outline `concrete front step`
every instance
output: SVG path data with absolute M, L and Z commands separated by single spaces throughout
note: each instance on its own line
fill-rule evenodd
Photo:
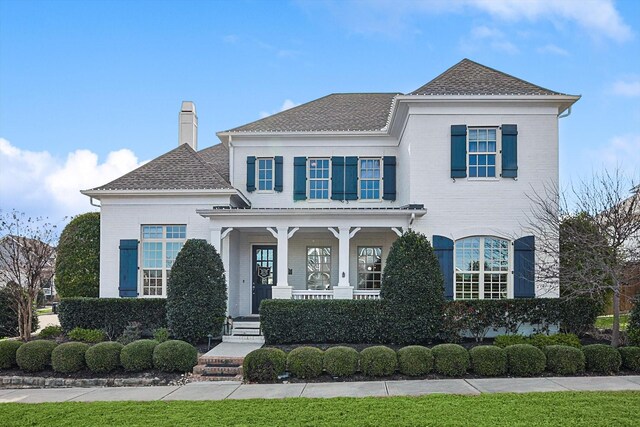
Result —
M 257 336 L 261 335 L 260 329 L 258 328 L 239 328 L 234 326 L 232 333 L 233 336 L 237 336 L 241 335 L 246 336 Z
M 237 357 L 215 356 L 208 356 L 204 355 L 199 357 L 198 364 L 205 365 L 221 365 L 238 366 L 242 366 L 244 357 Z
M 226 335 L 222 338 L 223 343 L 248 343 L 263 344 L 265 343 L 264 336 L 246 335 Z
M 194 382 L 207 381 L 231 381 L 235 382 L 244 380 L 242 375 L 228 376 L 214 376 L 195 374 L 190 377 L 190 380 Z
M 260 329 L 260 321 L 234 321 L 233 323 L 233 327 L 234 329 L 239 328 L 243 328 Z
M 201 364 L 194 367 L 193 373 L 197 375 L 209 376 L 224 377 L 234 377 L 238 375 L 242 375 L 242 366 L 217 365 L 205 364 L 203 365 Z

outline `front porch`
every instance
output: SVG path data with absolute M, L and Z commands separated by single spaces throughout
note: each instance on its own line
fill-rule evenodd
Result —
M 399 208 L 364 209 L 360 208 L 272 209 L 243 209 L 223 208 L 197 212 L 211 220 L 211 242 L 221 254 L 227 275 L 228 291 L 228 313 L 231 317 L 258 315 L 261 299 L 378 299 L 382 272 L 391 246 L 401 233 L 411 226 L 416 217 L 426 214 L 421 205 Z

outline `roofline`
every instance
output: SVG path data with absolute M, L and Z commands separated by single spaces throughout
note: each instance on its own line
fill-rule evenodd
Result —
M 179 189 L 157 190 L 135 190 L 131 189 L 119 190 L 95 190 L 81 190 L 80 193 L 84 195 L 98 199 L 103 196 L 186 196 L 184 195 L 193 196 L 222 195 L 238 195 L 239 191 L 235 189 Z M 240 196 L 245 199 L 243 195 Z
M 246 216 L 259 216 L 263 215 L 284 216 L 314 216 L 332 214 L 359 215 L 414 215 L 420 217 L 426 214 L 427 210 L 423 208 L 415 209 L 407 208 L 370 209 L 366 208 L 284 208 L 223 208 L 219 209 L 197 209 L 196 213 L 204 217 L 223 216 L 235 216 L 239 215 Z

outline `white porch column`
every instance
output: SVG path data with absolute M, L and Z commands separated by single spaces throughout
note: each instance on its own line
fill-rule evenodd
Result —
M 350 285 L 350 265 L 349 260 L 350 244 L 350 240 L 361 228 L 355 228 L 352 232 L 349 227 L 338 227 L 338 231 L 332 228 L 329 229 L 339 241 L 339 249 L 338 266 L 339 276 L 338 285 L 333 289 L 334 293 L 334 299 L 352 299 L 354 287 Z
M 220 228 L 211 228 L 210 230 L 211 236 L 210 240 L 210 244 L 213 245 L 216 250 L 220 255 L 221 251 L 222 229 Z
M 277 227 L 277 229 L 267 228 L 267 229 L 277 240 L 277 281 L 276 286 L 272 287 L 272 299 L 292 299 L 292 287 L 288 283 L 288 241 L 299 228 L 295 228 L 289 231 L 289 227 Z

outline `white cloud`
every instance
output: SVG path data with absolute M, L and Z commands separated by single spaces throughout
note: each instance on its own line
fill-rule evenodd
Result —
M 569 54 L 566 50 L 556 45 L 552 44 L 547 44 L 547 45 L 537 48 L 537 52 L 543 54 L 550 54 L 564 56 L 568 56 Z
M 18 148 L 5 139 L 0 138 L 0 207 L 4 210 L 16 209 L 35 216 L 48 216 L 53 219 L 79 214 L 93 209 L 89 203 L 89 198 L 79 193 L 80 190 L 91 188 L 104 184 L 126 173 L 141 165 L 134 153 L 126 148 L 109 153 L 105 161 L 100 163 L 97 154 L 82 149 L 69 153 L 64 160 L 56 158 L 46 151 L 29 151 Z
M 223 42 L 231 44 L 233 44 L 239 41 L 239 37 L 237 35 L 233 34 L 228 34 L 230 35 L 225 35 L 223 38 Z
M 632 97 L 640 96 L 640 79 L 636 79 L 634 80 L 619 80 L 613 83 L 611 90 L 612 93 L 618 95 Z
M 640 135 L 636 134 L 628 134 L 612 137 L 607 144 L 607 145 L 595 150 L 590 151 L 589 154 L 593 161 L 601 163 L 604 166 L 610 169 L 620 166 L 619 167 L 624 171 L 632 176 L 637 176 L 640 172 Z
M 478 26 L 471 29 L 470 34 L 468 37 L 461 39 L 460 44 L 461 48 L 466 51 L 473 52 L 483 49 L 487 46 L 493 50 L 509 54 L 517 54 L 519 51 L 518 47 L 509 40 L 507 38 L 503 32 L 495 28 L 484 26 Z
M 261 119 L 269 116 L 289 109 L 295 107 L 300 104 L 297 104 L 293 101 L 289 99 L 285 99 L 285 100 L 279 110 L 278 110 L 271 112 L 262 111 L 258 114 Z

